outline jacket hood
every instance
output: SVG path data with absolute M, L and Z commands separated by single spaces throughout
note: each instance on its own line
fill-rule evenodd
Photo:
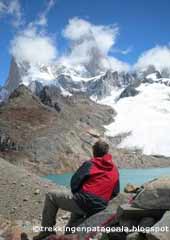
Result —
M 112 170 L 113 167 L 115 167 L 113 162 L 112 155 L 110 154 L 106 154 L 102 157 L 95 157 L 91 159 L 92 162 L 102 169 L 108 170 L 108 171 Z

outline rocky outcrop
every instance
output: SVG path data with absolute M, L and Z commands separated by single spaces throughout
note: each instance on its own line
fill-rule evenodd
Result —
M 119 73 L 116 71 L 114 71 L 108 70 L 104 75 L 94 81 L 94 80 L 87 82 L 86 87 L 87 90 L 86 91 L 89 96 L 93 96 L 97 98 L 97 99 L 101 99 L 107 96 L 111 95 L 112 90 L 115 89 L 121 88 L 133 83 L 135 80 L 134 76 L 130 74 L 126 73 Z
M 8 78 L 5 84 L 5 89 L 10 93 L 16 89 L 21 83 L 22 85 L 23 79 L 23 77 L 27 75 L 29 69 L 29 65 L 28 63 L 24 63 L 24 62 L 19 64 L 19 62 L 18 64 L 14 58 L 12 58 L 11 61 L 10 67 L 9 74 Z
M 133 206 L 146 209 L 170 209 L 170 204 L 169 200 L 170 196 L 170 177 L 161 177 L 145 184 L 144 185 L 141 189 L 141 191 L 137 195 L 133 203 Z
M 28 87 L 31 91 L 31 92 L 37 96 L 39 96 L 41 91 L 42 91 L 43 87 L 43 86 L 40 82 L 36 81 L 34 81 L 30 83 Z
M 130 85 L 127 87 L 126 87 L 120 95 L 118 100 L 120 100 L 122 98 L 129 97 L 133 97 L 135 96 L 140 92 L 137 90 L 136 89 L 134 86 Z
M 41 100 L 44 104 L 54 108 L 57 112 L 61 112 L 59 111 L 63 110 L 65 104 L 68 103 L 67 98 L 64 98 L 61 94 L 60 88 L 59 90 L 56 86 L 50 85 L 52 86 L 46 86 L 40 91 L 39 96 Z
M 85 87 L 85 86 L 84 82 L 80 81 L 74 81 L 70 75 L 66 74 L 62 74 L 58 75 L 53 85 L 55 85 L 58 89 L 62 88 L 67 91 L 71 93 L 78 92 L 83 92 L 83 90 Z

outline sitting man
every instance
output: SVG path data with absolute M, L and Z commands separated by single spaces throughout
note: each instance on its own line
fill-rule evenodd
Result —
M 92 149 L 93 151 L 93 157 L 91 160 L 84 162 L 80 168 L 76 172 L 72 177 L 71 182 L 71 192 L 51 192 L 47 193 L 43 212 L 42 221 L 42 227 L 47 227 L 45 228 L 52 227 L 56 224 L 56 215 L 59 208 L 71 212 L 71 217 L 66 227 L 73 227 L 77 226 L 83 222 L 86 218 L 100 211 L 105 209 L 109 201 L 119 193 L 119 173 L 117 168 L 114 164 L 112 160 L 112 155 L 108 153 L 109 151 L 109 145 L 105 141 L 99 140 L 94 145 Z M 48 231 L 44 231 L 37 236 L 32 239 L 36 240 L 40 240 L 52 233 Z

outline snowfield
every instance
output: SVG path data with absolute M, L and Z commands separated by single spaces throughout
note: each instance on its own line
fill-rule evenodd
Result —
M 121 148 L 141 149 L 145 155 L 159 155 L 170 156 L 170 87 L 168 87 L 163 84 L 157 83 L 153 84 L 142 84 L 136 89 L 141 92 L 135 97 L 129 97 L 120 99 L 118 102 L 114 101 L 115 94 L 102 100 L 100 103 L 109 105 L 113 107 L 116 111 L 117 115 L 114 122 L 107 126 L 105 126 L 106 130 L 106 135 L 113 136 L 125 133 L 131 133 L 117 146 Z

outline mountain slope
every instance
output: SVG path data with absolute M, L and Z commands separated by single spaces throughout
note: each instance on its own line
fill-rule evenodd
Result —
M 23 165 L 32 171 L 46 174 L 52 172 L 59 172 L 76 169 L 80 164 L 81 160 L 88 157 L 91 155 L 91 147 L 96 139 L 86 132 L 90 131 L 97 131 L 103 136 L 104 129 L 103 125 L 112 121 L 114 111 L 109 107 L 103 106 L 95 103 L 83 95 L 79 94 L 69 97 L 63 97 L 54 86 L 44 88 L 41 94 L 41 100 L 30 92 L 31 91 L 23 85 L 22 85 L 10 95 L 8 102 L 0 107 L 0 155 L 12 162 L 18 165 Z

